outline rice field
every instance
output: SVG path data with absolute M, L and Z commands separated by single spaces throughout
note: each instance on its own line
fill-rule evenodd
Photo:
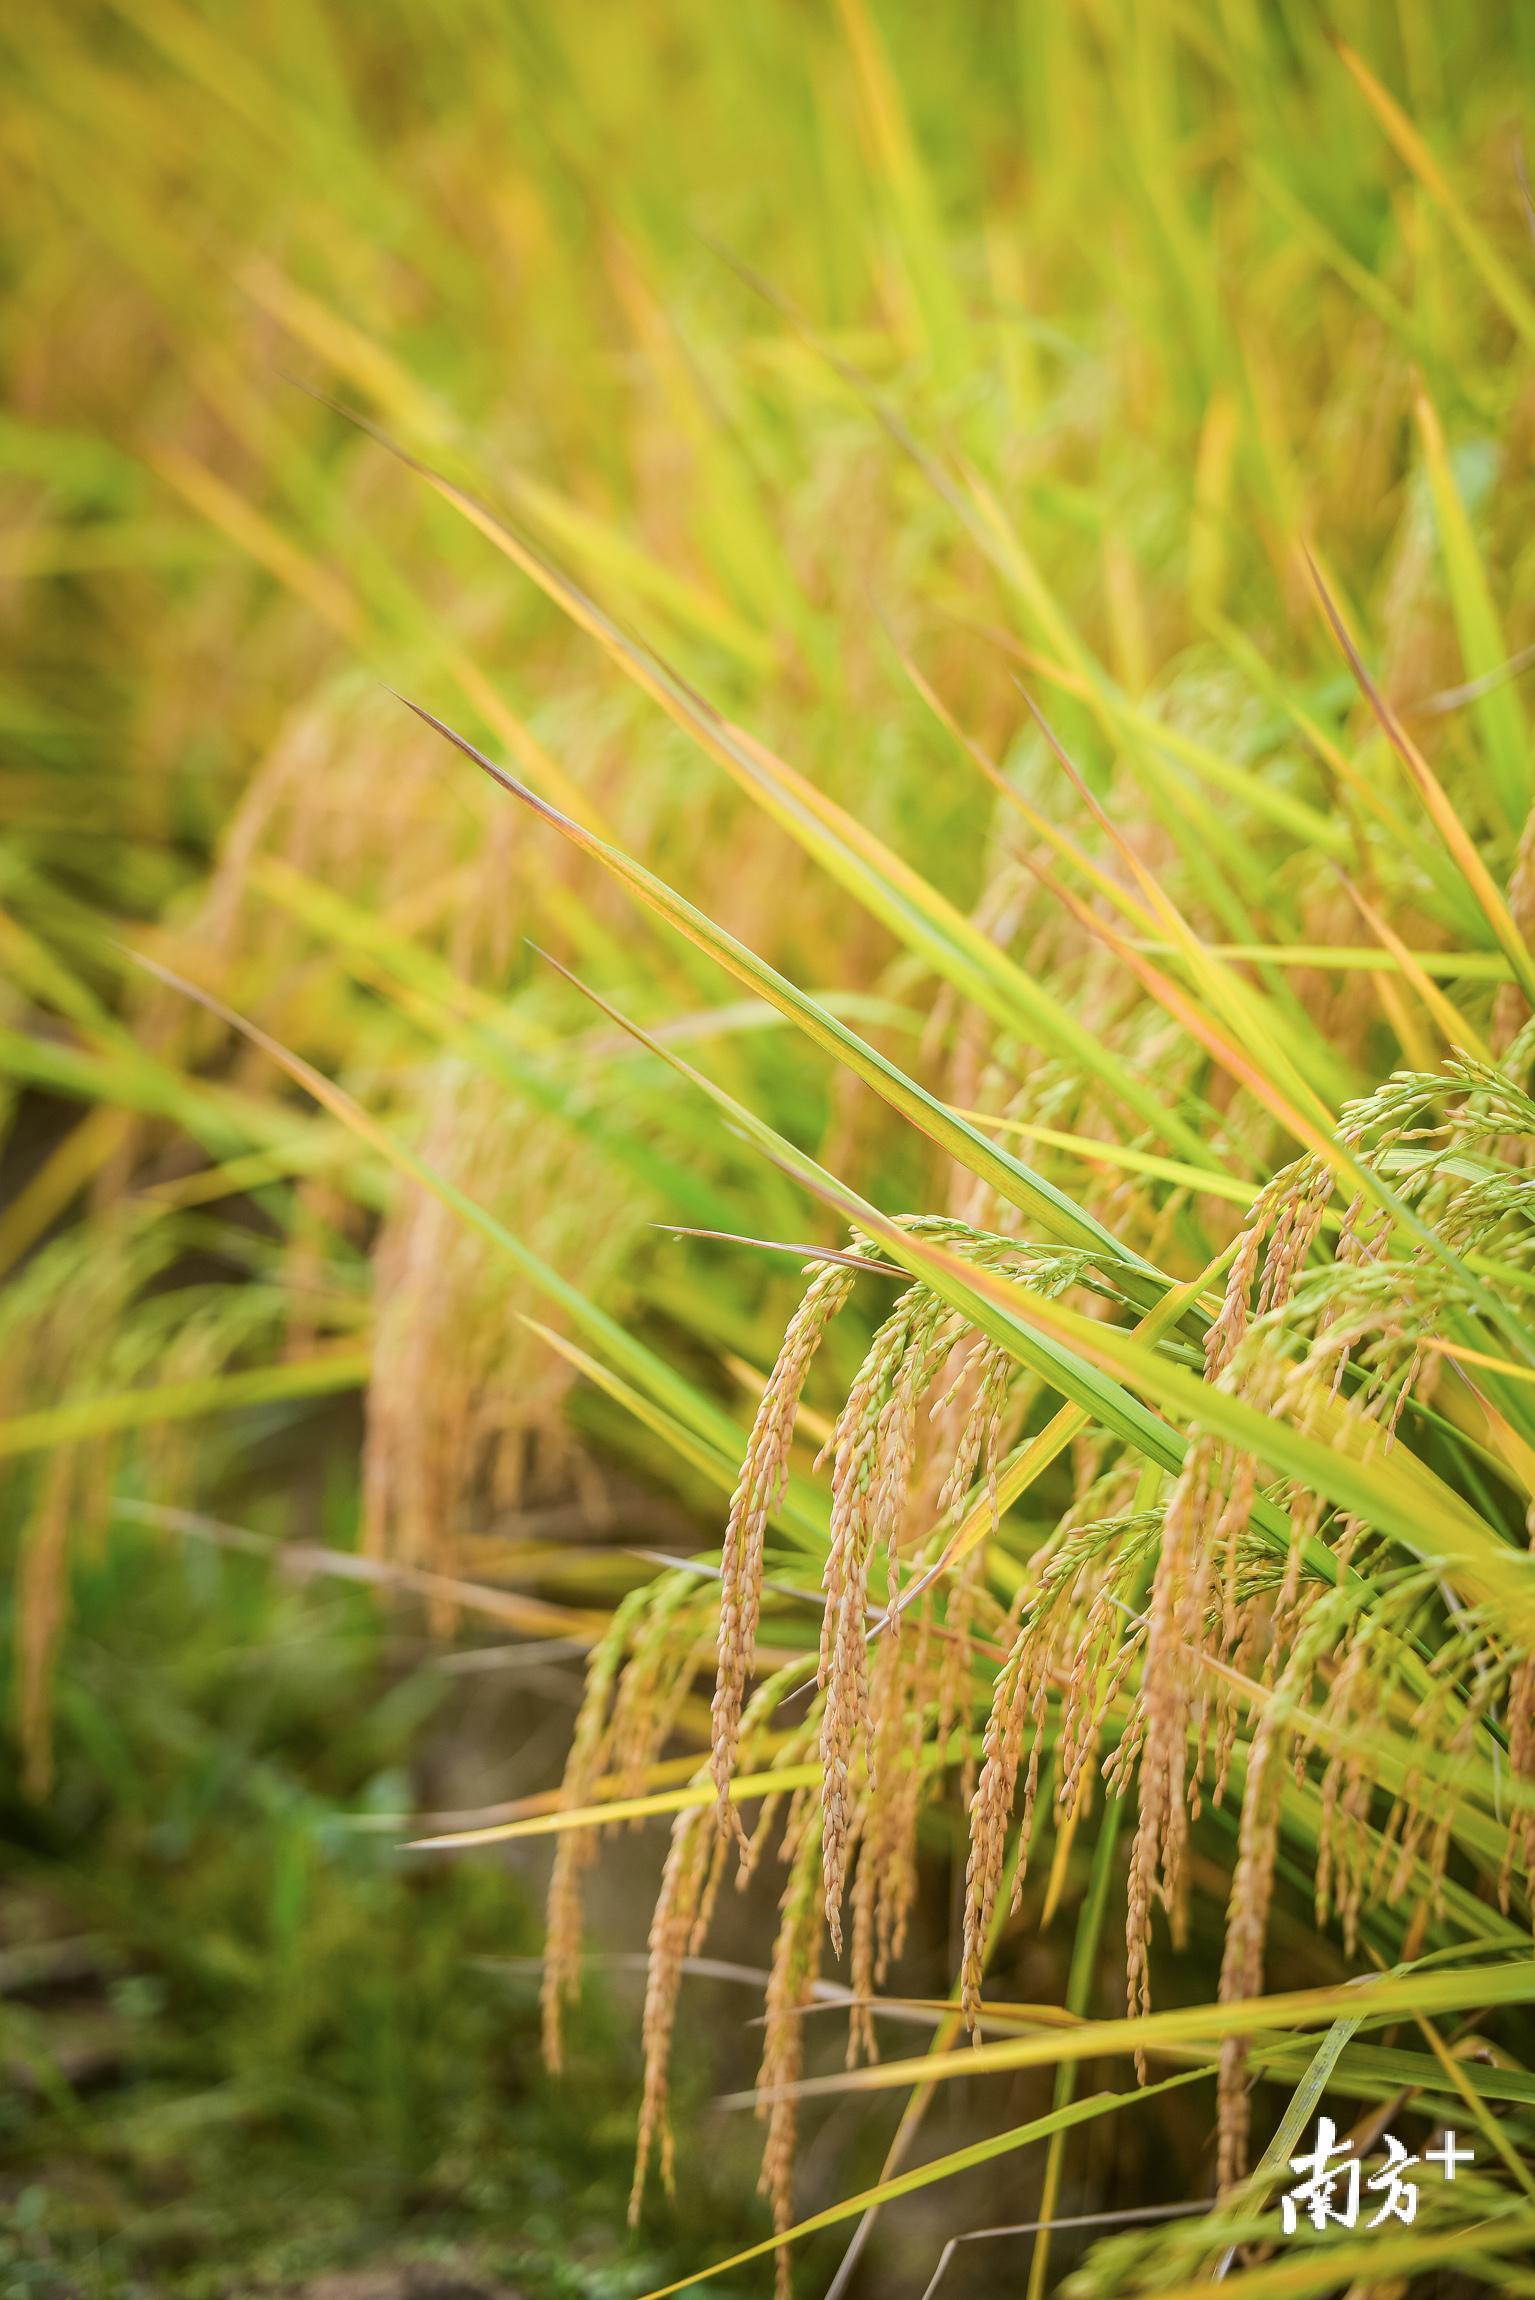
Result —
M 333 2300 L 436 2293 L 894 2295 L 1535 2291 L 1535 1154 L 1534 13 L 1481 0 L 1024 0 L 336 6 L 332 0 L 78 0 L 4 26 L 0 447 L 0 1512 L 6 1561 L 0 2015 L 15 2097 L 0 2115 L 1 2260 L 15 2292 L 302 2292 Z M 111 2041 L 64 2048 L 50 2002 L 111 2001 Z

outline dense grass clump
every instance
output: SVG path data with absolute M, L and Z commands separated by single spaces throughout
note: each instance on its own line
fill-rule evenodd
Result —
M 590 1963 L 634 1935 L 604 1847 L 619 1821 L 657 1820 L 631 2217 L 645 2229 L 712 2139 L 669 2107 L 696 1989 L 752 1984 L 765 2220 L 738 2265 L 843 2231 L 831 2290 L 959 2287 L 979 2224 L 1019 2224 L 1029 2292 L 1409 2289 L 1428 2274 L 1521 2291 L 1535 2269 L 1530 1881 L 1535 1849 L 1535 767 L 1522 682 L 1534 644 L 1529 468 L 1535 269 L 1525 168 L 1535 17 L 1486 5 L 1079 0 L 1061 8 L 674 1 L 603 11 L 141 0 L 0 32 L 17 95 L 6 145 L 5 704 L 3 1361 L 18 1827 L 46 1833 L 101 1734 L 79 1599 L 123 1544 L 216 1545 L 372 1586 L 458 1668 L 493 1635 L 548 1693 L 538 1779 L 478 1774 L 484 1810 L 432 1794 L 424 1737 L 396 1749 L 425 1853 L 553 1838 L 542 2037 L 556 2068 Z M 1321 2113 L 1366 2156 L 1469 2134 L 1475 2167 L 1424 2187 L 1414 2226 L 1278 2236 L 1277 2189 Z M 76 1839 L 112 1863 L 120 1776 Z M 193 1635 L 170 1606 L 164 1667 Z

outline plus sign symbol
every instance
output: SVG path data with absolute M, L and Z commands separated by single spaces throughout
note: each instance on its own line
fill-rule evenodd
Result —
M 1446 2128 L 1441 2146 L 1427 2148 L 1424 2152 L 1424 2163 L 1437 2163 L 1443 2165 L 1443 2176 L 1446 2181 L 1454 2181 L 1458 2165 L 1474 2162 L 1474 2152 L 1469 2146 L 1461 2147 L 1453 2130 Z

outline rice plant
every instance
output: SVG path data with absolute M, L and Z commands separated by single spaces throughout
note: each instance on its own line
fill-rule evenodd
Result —
M 1533 2269 L 1530 1864 L 1535 1853 L 1534 792 L 1529 739 L 1530 22 L 1489 5 L 1078 0 L 1069 8 L 741 7 L 334 9 L 143 0 L 4 33 L 19 99 L 8 132 L 7 789 L 4 1058 L 14 1185 L 0 1223 L 16 1581 L 13 1711 L 30 1793 L 48 1794 L 73 1555 L 240 1491 L 338 1395 L 364 1400 L 347 1497 L 358 1567 L 455 1638 L 478 1610 L 587 1658 L 562 1789 L 540 1810 L 427 1833 L 426 1854 L 552 1836 L 542 2032 L 557 2068 L 613 1829 L 658 1822 L 631 2217 L 649 2226 L 702 2134 L 672 2127 L 670 2065 L 698 1965 L 735 1908 L 761 1922 L 762 2241 L 786 2293 L 801 2239 L 839 2230 L 833 2293 L 903 2273 L 870 2245 L 916 2191 L 998 2166 L 1031 2294 L 1527 2286 Z M 1278 2192 L 1323 2112 L 1374 2166 L 1395 2127 L 1471 2169 L 1423 2185 L 1415 2220 L 1279 2231 Z M 1035 2105 L 956 2147 L 934 2146 L 932 2106 L 989 2074 Z M 876 2171 L 796 2204 L 805 2115 Z M 1172 2159 L 1149 2187 L 1104 2178 L 1098 2129 L 1153 2131 Z M 912 2291 L 962 2273 L 960 2210 Z M 639 1531 L 642 1492 L 669 1498 L 664 1558 Z

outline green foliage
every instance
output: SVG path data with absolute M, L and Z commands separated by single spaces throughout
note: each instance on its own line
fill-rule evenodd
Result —
M 399 1817 L 417 1768 L 459 1738 L 454 1681 L 418 1641 L 404 1646 L 370 1597 L 334 1586 L 283 1588 L 260 1562 L 123 1530 L 77 1579 L 75 1649 L 59 1695 L 57 1785 L 45 1812 L 8 1798 L 0 1886 L 5 2057 L 12 2072 L 0 2141 L 7 2191 L 6 2290 L 210 2294 L 281 2288 L 376 2257 L 567 2300 L 635 2292 L 660 2261 L 613 2269 L 611 2229 L 629 2178 L 632 2047 L 613 2007 L 594 2001 L 576 2036 L 571 2088 L 541 2075 L 526 1964 L 538 1935 L 524 1886 L 491 1868 L 428 1866 L 399 1852 Z M 700 2232 L 729 2206 L 705 2190 Z

